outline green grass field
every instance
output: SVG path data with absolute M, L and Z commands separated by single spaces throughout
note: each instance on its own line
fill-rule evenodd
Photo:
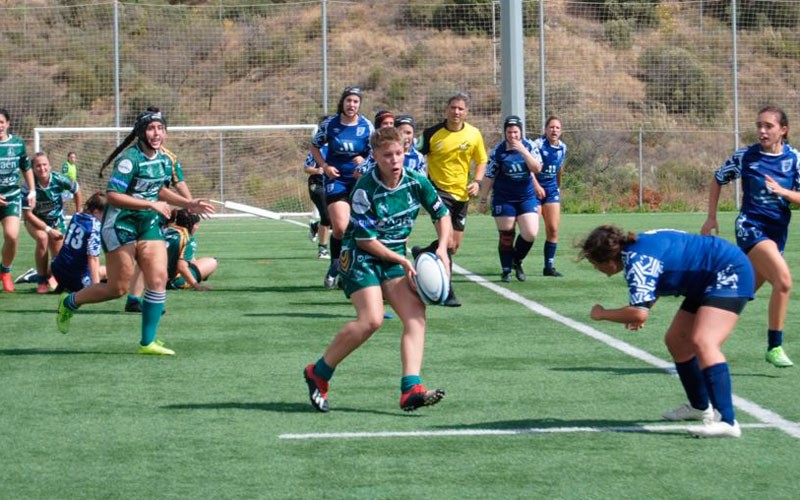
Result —
M 528 282 L 499 282 L 496 229 L 489 216 L 472 216 L 457 264 L 472 274 L 455 276 L 455 285 L 464 308 L 429 307 L 424 382 L 448 390 L 440 405 L 410 414 L 399 411 L 399 320 L 393 319 L 339 367 L 330 390 L 331 413 L 320 414 L 311 410 L 300 369 L 318 358 L 341 324 L 355 315 L 340 291 L 324 291 L 321 284 L 327 261 L 319 261 L 303 227 L 258 218 L 205 221 L 199 232 L 200 254 L 218 256 L 221 268 L 211 281 L 213 292 L 170 291 L 159 337 L 178 353 L 174 358 L 136 356 L 140 316 L 123 313 L 124 299 L 82 308 L 73 319 L 69 335 L 59 335 L 55 323 L 56 295 L 37 296 L 32 285 L 19 285 L 16 294 L 0 294 L 0 444 L 0 498 L 358 498 L 779 499 L 800 498 L 796 474 L 800 468 L 800 368 L 777 370 L 763 360 L 768 286 L 749 304 L 725 349 L 730 362 L 743 437 L 737 440 L 695 440 L 681 426 L 660 420 L 661 413 L 685 401 L 678 380 L 661 369 L 575 329 L 589 327 L 664 361 L 669 359 L 661 338 L 680 301 L 673 297 L 660 300 L 643 331 L 629 332 L 617 324 L 592 322 L 587 315 L 594 302 L 617 307 L 626 304 L 626 288 L 620 275 L 608 278 L 576 260 L 571 244 L 599 223 L 613 222 L 633 231 L 669 227 L 698 231 L 703 214 L 607 214 L 564 217 L 557 266 L 566 276 L 560 279 L 541 277 L 542 237 L 526 262 Z M 800 362 L 800 327 L 795 298 L 790 305 L 786 337 L 787 352 Z M 32 265 L 32 240 L 24 233 L 14 272 L 20 273 Z M 793 230 L 786 257 L 798 275 L 800 236 Z M 429 221 L 421 218 L 411 244 L 426 243 L 433 233 Z M 725 236 L 731 238 L 733 213 L 720 218 Z

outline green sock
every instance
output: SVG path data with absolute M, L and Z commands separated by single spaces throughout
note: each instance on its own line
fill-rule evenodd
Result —
M 140 299 L 138 296 L 132 295 L 128 294 L 130 295 L 127 295 L 127 305 L 140 303 Z
M 166 295 L 166 291 L 157 292 L 146 290 L 144 295 L 144 299 L 142 305 L 142 319 L 141 338 L 140 345 L 146 346 L 152 343 L 156 339 L 157 328 L 161 318 L 165 303 Z
M 401 392 L 407 392 L 416 385 L 422 384 L 420 375 L 406 375 L 401 378 Z

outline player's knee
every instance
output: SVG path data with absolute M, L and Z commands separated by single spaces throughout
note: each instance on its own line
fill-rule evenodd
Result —
M 515 230 L 499 230 L 499 251 L 513 251 L 514 240 L 515 236 Z
M 773 289 L 776 292 L 784 295 L 788 295 L 791 291 L 792 287 L 792 280 L 791 273 L 787 270 L 780 273 L 775 281 L 772 283 Z

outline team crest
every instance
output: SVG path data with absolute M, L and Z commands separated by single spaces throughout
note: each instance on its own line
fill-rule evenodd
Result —
M 120 161 L 121 162 L 117 165 L 117 169 L 120 173 L 124 174 L 128 174 L 132 171 L 133 167 L 132 162 L 128 159 L 127 158 Z
M 361 136 L 366 132 L 366 127 L 360 126 L 356 128 L 356 135 L 360 137 Z
M 347 249 L 340 253 L 340 257 L 339 262 L 341 273 L 348 273 L 352 263 L 352 250 Z
M 794 161 L 791 159 L 786 159 L 781 161 L 781 170 L 785 173 L 791 172 Z

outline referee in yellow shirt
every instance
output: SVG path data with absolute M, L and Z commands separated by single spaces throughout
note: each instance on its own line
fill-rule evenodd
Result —
M 478 129 L 465 121 L 471 100 L 467 94 L 459 91 L 448 99 L 444 121 L 424 130 L 423 135 L 423 144 L 420 152 L 426 156 L 429 177 L 444 203 L 450 211 L 453 228 L 452 236 L 448 246 L 451 256 L 451 272 L 453 263 L 452 255 L 456 254 L 463 240 L 470 197 L 478 194 L 486 169 L 488 158 L 482 135 Z M 450 294 L 444 305 L 451 307 L 458 307 L 462 304 L 456 297 L 451 283 Z M 436 248 L 439 243 L 433 242 L 430 246 L 418 251 L 427 251 L 427 248 Z M 470 181 L 470 169 L 474 164 L 474 173 Z

